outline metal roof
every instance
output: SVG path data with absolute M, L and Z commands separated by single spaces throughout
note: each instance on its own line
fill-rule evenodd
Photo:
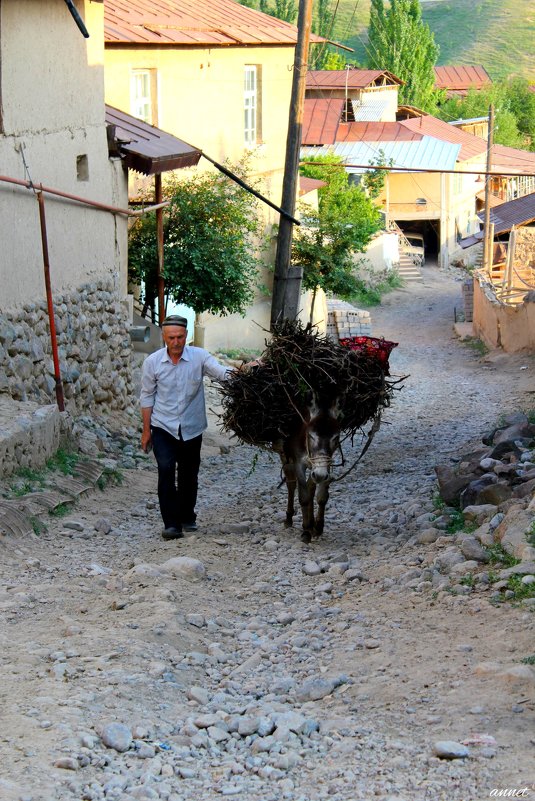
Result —
M 297 38 L 297 27 L 276 18 L 242 5 L 234 0 L 212 0 L 201 2 L 197 0 L 105 0 L 105 17 L 104 30 L 106 46 L 122 45 L 167 46 L 202 46 L 206 47 L 252 45 L 295 45 Z M 323 42 L 322 38 L 312 34 L 311 42 Z
M 492 83 L 491 78 L 483 66 L 479 65 L 468 66 L 460 65 L 452 66 L 434 66 L 435 78 L 435 87 L 439 89 L 445 89 L 458 92 L 462 91 L 466 92 L 470 88 L 479 89 Z
M 299 196 L 302 196 L 308 193 L 326 186 L 328 185 L 325 181 L 305 176 L 299 175 Z
M 390 85 L 403 85 L 403 81 L 390 72 L 385 70 L 374 70 L 351 69 L 347 70 L 311 70 L 307 72 L 306 79 L 306 83 L 307 89 L 315 88 L 324 89 L 338 89 L 348 87 L 348 89 L 364 89 L 371 86 L 379 79 L 384 77 L 390 81 Z
M 430 115 L 426 115 L 412 119 L 402 120 L 401 124 L 413 131 L 434 137 L 452 143 L 460 144 L 459 161 L 469 160 L 486 152 L 487 144 L 486 140 L 469 133 L 437 118 Z
M 338 128 L 336 139 L 337 142 L 347 142 L 366 141 L 383 142 L 415 141 L 423 139 L 423 134 L 414 132 L 397 122 L 341 122 Z
M 363 122 L 369 121 L 371 122 L 380 120 L 390 103 L 389 99 L 382 97 L 380 93 L 364 94 L 359 101 L 354 99 L 351 101 L 354 115 L 356 121 Z
M 190 145 L 178 138 L 110 106 L 106 105 L 105 114 L 106 125 L 113 126 L 111 137 L 120 155 L 123 156 L 125 165 L 129 168 L 147 175 L 158 174 L 170 170 L 193 166 L 197 164 L 202 154 L 201 150 Z
M 492 171 L 497 171 L 502 170 L 509 173 L 514 172 L 521 174 L 535 175 L 535 152 L 523 150 L 502 145 L 494 144 L 491 149 L 491 159 Z
M 422 171 L 429 169 L 454 169 L 460 148 L 458 144 L 442 141 L 429 136 L 423 136 L 421 140 L 415 141 L 389 142 L 385 141 L 369 142 L 338 142 L 329 146 L 315 147 L 302 147 L 301 152 L 301 158 L 304 162 L 310 156 L 334 154 L 341 157 L 347 165 L 375 165 L 379 157 L 387 163 L 392 162 L 394 173 L 397 167 L 407 168 Z M 356 167 L 346 166 L 347 171 L 351 173 L 362 173 L 366 171 L 367 167 Z
M 304 107 L 302 133 L 302 144 L 314 145 L 330 144 L 335 142 L 338 128 L 344 106 L 344 99 L 318 98 L 305 98 Z
M 510 231 L 513 226 L 520 226 L 529 224 L 535 221 L 535 192 L 531 194 L 503 203 L 490 210 L 490 222 L 494 224 L 494 234 L 497 235 Z M 478 215 L 484 224 L 484 211 Z

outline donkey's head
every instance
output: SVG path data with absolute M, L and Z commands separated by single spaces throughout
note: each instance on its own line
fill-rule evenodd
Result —
M 314 397 L 308 407 L 308 414 L 305 424 L 306 448 L 311 471 L 310 475 L 315 483 L 328 481 L 334 453 L 339 446 L 340 429 L 338 400 L 327 404 L 319 404 Z

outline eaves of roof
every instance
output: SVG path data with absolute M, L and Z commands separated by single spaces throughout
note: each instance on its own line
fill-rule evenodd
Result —
M 377 80 L 384 77 L 392 83 L 390 85 L 400 86 L 405 83 L 392 73 L 386 70 L 375 70 L 350 69 L 346 70 L 311 70 L 307 72 L 306 79 L 306 88 L 335 89 L 346 88 L 351 89 L 364 89 L 370 86 Z M 388 88 L 387 84 L 384 88 Z
M 105 113 L 106 125 L 111 126 L 111 139 L 117 150 L 124 160 L 124 166 L 147 175 L 159 174 L 166 171 L 187 167 L 196 166 L 202 154 L 201 150 L 192 146 L 178 138 L 106 104 Z
M 502 145 L 494 144 L 491 149 L 491 158 L 492 170 L 496 172 L 502 170 L 509 173 L 515 172 L 520 175 L 524 174 L 535 175 L 535 152 L 523 150 Z
M 527 225 L 535 221 L 535 193 L 530 194 L 501 204 L 500 205 L 490 209 L 490 222 L 494 224 L 494 234 L 497 235 L 510 231 L 513 226 L 520 226 Z M 478 215 L 484 223 L 484 211 Z
M 353 142 L 364 141 L 385 142 L 414 141 L 423 139 L 423 134 L 411 130 L 397 122 L 341 122 L 338 128 L 336 139 L 337 142 Z
M 170 46 L 200 46 L 207 47 L 230 46 L 253 46 L 280 45 L 294 46 L 297 40 L 297 27 L 276 18 L 242 5 L 234 0 L 212 0 L 202 3 L 197 0 L 111 0 L 105 0 L 105 13 L 104 30 L 106 47 L 136 45 L 165 47 Z M 324 38 L 311 34 L 311 42 L 324 42 Z

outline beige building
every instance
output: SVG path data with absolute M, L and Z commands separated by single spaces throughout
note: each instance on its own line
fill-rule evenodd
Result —
M 105 87 L 107 103 L 164 129 L 199 148 L 215 161 L 236 163 L 248 155 L 253 178 L 261 181 L 260 191 L 276 205 L 280 205 L 297 28 L 230 0 L 217 0 L 194 7 L 182 0 L 161 0 L 156 11 L 152 2 L 138 2 L 134 11 L 125 10 L 125 4 L 107 0 L 105 27 Z M 238 315 L 222 318 L 205 315 L 205 346 L 210 349 L 262 347 L 269 325 L 271 298 L 259 290 L 254 304 L 243 319 Z M 273 261 L 278 214 L 266 205 L 261 205 L 269 244 L 266 261 Z M 270 289 L 273 274 L 267 269 L 258 282 Z M 202 159 L 198 168 L 214 169 L 207 160 Z
M 103 49 L 103 3 L 80 0 L 76 5 L 91 36 L 84 38 L 64 2 L 57 0 L 3 0 L 1 6 L 0 47 L 1 84 L 0 159 L 4 176 L 54 188 L 110 205 L 127 206 L 126 188 L 119 162 L 109 160 L 104 112 Z M 52 280 L 55 290 L 76 287 L 79 283 L 116 275 L 118 290 L 125 296 L 125 271 L 117 270 L 117 265 L 126 261 L 125 238 L 116 234 L 121 221 L 110 214 L 46 196 L 46 217 Z M 2 292 L 0 298 L 0 312 L 44 296 L 43 264 L 37 202 L 33 191 L 2 182 L 0 186 L 0 240 L 2 244 Z

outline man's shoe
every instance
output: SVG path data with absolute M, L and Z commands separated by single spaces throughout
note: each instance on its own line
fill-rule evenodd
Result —
M 183 533 L 181 528 L 173 527 L 168 527 L 163 530 L 162 535 L 163 540 L 171 540 L 183 538 Z
M 193 522 L 186 523 L 182 523 L 182 527 L 184 531 L 189 532 L 194 532 L 198 530 L 198 527 L 195 521 L 191 521 Z

